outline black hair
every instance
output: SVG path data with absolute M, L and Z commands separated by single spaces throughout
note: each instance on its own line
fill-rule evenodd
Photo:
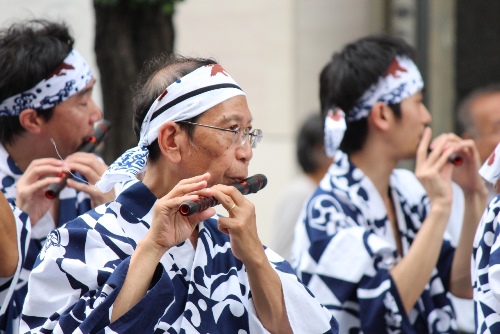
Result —
M 150 107 L 169 85 L 182 77 L 203 66 L 217 63 L 214 59 L 202 58 L 191 58 L 173 54 L 162 54 L 157 57 L 147 62 L 139 74 L 137 83 L 133 87 L 133 97 L 132 101 L 134 114 L 133 119 L 133 126 L 135 134 L 139 140 L 142 123 Z M 148 159 L 153 162 L 157 160 L 160 155 L 160 151 L 157 140 L 156 140 L 148 146 L 149 154 Z M 180 127 L 186 131 L 190 138 L 192 138 L 194 125 L 185 123 L 178 123 Z M 196 122 L 197 116 L 185 121 Z
M 323 121 L 329 109 L 340 108 L 345 112 L 347 117 L 364 93 L 383 76 L 396 56 L 405 56 L 415 59 L 415 50 L 401 38 L 385 35 L 372 35 L 348 44 L 339 52 L 334 53 L 330 61 L 322 70 L 320 76 L 320 93 L 321 113 Z M 343 139 L 340 145 L 340 149 L 348 154 L 360 150 L 363 146 L 366 139 L 368 127 L 367 118 L 347 123 L 347 128 Z M 391 106 L 397 117 L 401 115 L 399 106 Z
M 66 24 L 39 19 L 33 19 L 24 21 L 19 21 L 0 31 L 0 101 L 30 89 L 43 80 L 59 66 L 73 48 L 74 40 Z M 16 135 L 22 134 L 25 130 L 21 125 L 18 116 L 2 116 L 0 124 L 0 144 L 12 144 Z M 37 110 L 38 115 L 42 116 L 45 120 L 49 120 L 53 114 L 53 108 L 46 110 Z

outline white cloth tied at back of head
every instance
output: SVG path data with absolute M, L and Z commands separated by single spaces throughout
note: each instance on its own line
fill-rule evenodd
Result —
M 368 116 L 372 108 L 378 101 L 388 105 L 401 103 L 405 99 L 420 91 L 424 86 L 422 77 L 415 63 L 409 58 L 405 56 L 396 56 L 390 65 L 384 76 L 379 79 L 377 83 L 371 86 L 362 96 L 354 107 L 346 114 L 339 108 L 330 109 L 327 114 L 325 121 L 325 148 L 326 154 L 330 157 L 334 157 L 335 153 L 340 145 L 346 129 L 346 116 L 348 121 L 356 121 Z
M 10 97 L 0 103 L 0 116 L 18 116 L 24 109 L 46 110 L 54 107 L 80 91 L 89 83 L 92 78 L 92 73 L 88 64 L 78 51 L 72 50 L 59 66 L 43 80 L 30 89 Z
M 190 119 L 203 113 L 209 109 L 233 97 L 245 94 L 236 83 L 218 63 L 201 67 L 170 84 L 151 106 L 142 124 L 138 146 L 128 150 L 113 163 L 108 168 L 96 185 L 103 192 L 109 191 L 115 183 L 129 180 L 145 170 L 149 152 L 147 147 L 157 139 L 160 126 L 168 121 L 176 122 Z
M 493 185 L 495 185 L 500 177 L 500 142 L 479 170 L 479 174 L 488 182 Z

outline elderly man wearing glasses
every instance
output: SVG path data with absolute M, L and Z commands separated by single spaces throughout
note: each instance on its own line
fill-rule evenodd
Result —
M 111 166 L 96 185 L 105 192 L 116 182 L 125 181 L 124 190 L 117 199 L 81 216 L 64 227 L 53 231 L 39 257 L 39 261 L 30 278 L 28 295 L 23 311 L 22 332 L 49 332 L 178 333 L 338 333 L 337 322 L 298 280 L 289 264 L 261 243 L 257 234 L 255 206 L 235 188 L 227 185 L 247 179 L 249 164 L 256 146 L 262 137 L 262 130 L 252 130 L 252 117 L 243 91 L 220 65 L 211 60 L 167 56 L 154 60 L 141 77 L 134 100 L 135 130 L 139 138 L 138 146 L 126 152 Z M 177 210 L 182 202 L 196 200 L 201 196 L 215 197 L 227 211 L 227 216 L 217 216 L 213 207 L 186 217 Z M 142 182 L 135 176 L 143 172 Z

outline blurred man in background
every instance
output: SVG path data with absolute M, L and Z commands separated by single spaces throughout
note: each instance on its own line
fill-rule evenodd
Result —
M 480 87 L 473 91 L 462 100 L 458 108 L 458 135 L 465 139 L 473 139 L 480 154 L 481 164 L 484 163 L 500 141 L 500 84 L 493 84 L 488 86 Z M 489 194 L 488 201 L 492 199 L 496 194 L 492 187 L 488 185 Z

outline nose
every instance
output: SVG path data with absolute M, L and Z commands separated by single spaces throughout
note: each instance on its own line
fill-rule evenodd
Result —
M 237 147 L 235 152 L 236 154 L 236 158 L 245 162 L 251 160 L 253 156 L 253 150 L 250 144 L 250 142 L 249 137 L 241 146 Z
M 425 105 L 422 105 L 422 117 L 423 123 L 427 125 L 432 123 L 432 117 L 430 113 Z
M 103 114 L 101 110 L 97 105 L 93 99 L 90 99 L 89 104 L 90 102 L 90 107 L 89 105 L 90 111 L 90 120 L 92 124 L 102 119 L 103 118 Z

